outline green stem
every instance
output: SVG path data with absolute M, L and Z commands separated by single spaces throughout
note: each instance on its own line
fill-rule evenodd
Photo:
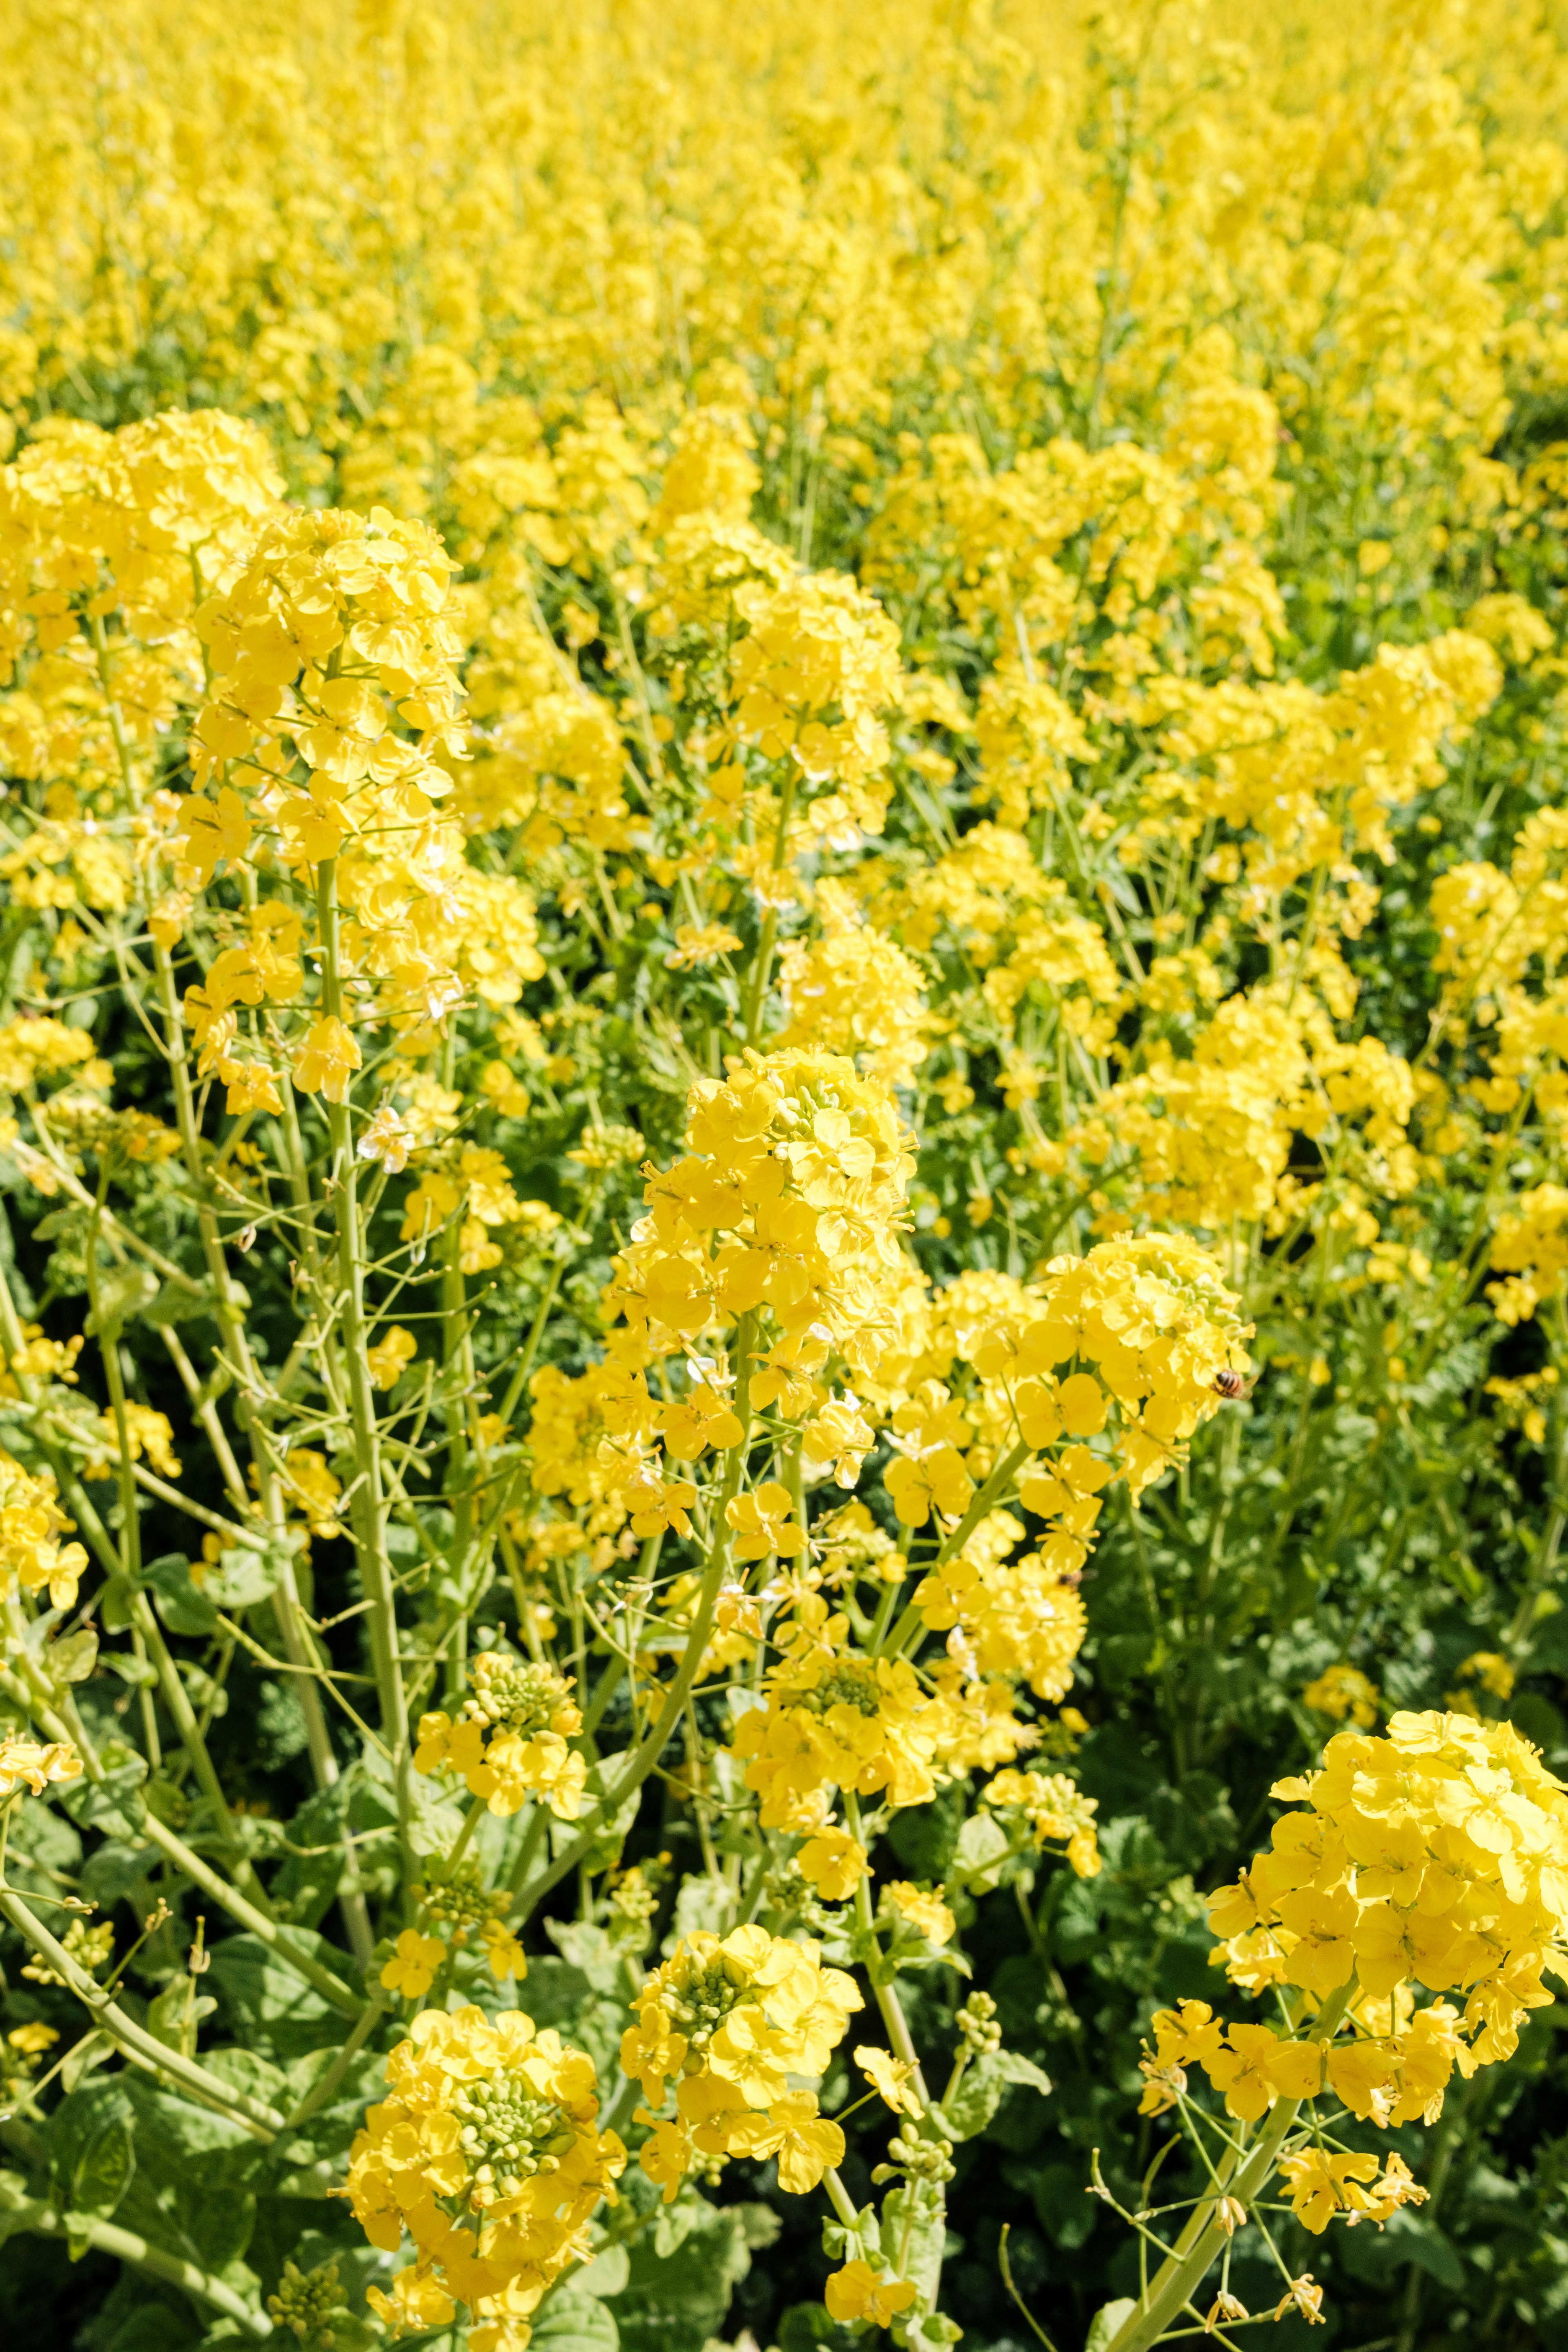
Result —
M 248 2305 L 223 2281 L 114 2223 L 72 2215 L 65 2219 L 48 2203 L 19 2195 L 0 2179 L 0 2210 L 11 2229 L 69 2241 L 72 2249 L 89 2248 L 118 2259 L 154 2279 L 178 2288 L 235 2323 L 252 2339 L 265 2340 L 275 2333 L 271 2320 L 262 2312 Z
M 381 1715 L 381 1733 L 394 1760 L 405 1907 L 417 1870 L 411 1835 L 413 1814 L 412 1770 L 392 1575 L 385 1540 L 385 1505 L 364 1306 L 364 1262 L 357 1198 L 356 1164 L 348 1104 L 329 1101 L 327 1108 L 332 1154 L 332 1186 L 339 1273 L 341 1325 L 357 1475 L 353 1506 L 355 1543 L 363 1588 L 370 1601 L 369 1628 Z M 342 1001 L 335 860 L 319 866 L 317 894 L 323 995 L 327 1015 L 342 1021 Z
M 649 1775 L 681 1718 L 711 1631 L 715 1610 L 730 1559 L 731 1537 L 726 1507 L 737 1494 L 750 1447 L 750 1395 L 752 1350 L 755 1336 L 755 1316 L 748 1312 L 738 1318 L 735 1340 L 735 1412 L 743 1433 L 740 1441 L 726 1454 L 723 1479 L 713 1507 L 713 1532 L 697 1604 L 679 1669 L 665 1692 L 658 1717 L 628 1756 L 615 1786 L 604 1796 L 584 1830 L 561 1854 L 521 1890 L 516 1908 L 524 1919 L 554 1885 L 577 1867 L 602 1832 Z
M 96 2023 L 115 2041 L 126 2055 L 154 2073 L 163 2074 L 199 2103 L 228 2115 L 260 2143 L 270 2143 L 283 2128 L 283 2118 L 271 2107 L 252 2099 L 156 2038 L 134 2021 L 56 1939 L 12 1889 L 0 1885 L 0 1914 L 47 1960 L 52 1970 L 93 2015 Z
M 296 1946 L 276 1920 L 261 1911 L 191 1849 L 148 1808 L 144 1807 L 140 1825 L 142 1832 L 179 1871 L 223 1907 L 238 1924 L 259 1937 L 332 2005 L 350 2016 L 358 2016 L 362 2003 L 350 1988 L 307 1952 Z M 79 1721 L 62 1718 L 23 1675 L 0 1666 L 0 1690 L 23 1706 L 31 1719 L 51 1740 L 70 1742 L 81 1755 L 88 1780 L 98 1783 L 105 1777 L 97 1755 Z M 21 1651 L 18 1664 L 31 1670 L 32 1660 Z
M 1279 2101 L 1255 2144 L 1244 2152 L 1228 2152 L 1219 2169 L 1214 2192 L 1199 2200 L 1172 2252 L 1103 2352 L 1148 2352 L 1193 2298 L 1209 2268 L 1230 2242 L 1231 2234 L 1215 2216 L 1222 2195 L 1248 2209 L 1266 2188 L 1282 2145 L 1295 2125 L 1303 2101 Z M 1324 2043 L 1331 2039 L 1354 1996 L 1355 1979 L 1327 2000 L 1311 2027 L 1309 2039 Z
M 363 2009 L 346 2042 L 337 2051 L 325 2071 L 300 2105 L 286 2119 L 285 2129 L 292 2133 L 327 2103 L 382 2017 L 386 2014 L 386 2000 L 379 1987 Z

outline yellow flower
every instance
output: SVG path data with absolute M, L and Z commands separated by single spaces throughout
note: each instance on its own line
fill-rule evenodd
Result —
M 455 1724 L 444 1711 L 434 1710 L 420 1717 L 414 1756 L 415 1769 L 426 1775 L 447 1769 L 466 1774 L 479 1766 L 484 1753 L 484 1731 L 479 1722 L 463 1719 Z
M 399 1935 L 394 1955 L 382 1969 L 380 1981 L 384 1986 L 405 1998 L 416 1999 L 426 1992 L 446 1958 L 446 1948 L 440 1939 L 421 1935 L 415 1929 L 405 1929 Z
M 1359 1670 L 1342 1662 L 1329 1667 L 1300 1693 L 1305 1706 L 1339 1722 L 1348 1717 L 1359 1727 L 1369 1728 L 1376 1721 L 1381 1695 L 1367 1676 Z
M 909 2084 L 916 2070 L 912 2064 L 894 2059 L 889 2053 L 876 2045 L 858 2045 L 853 2053 L 856 2061 L 888 2106 L 895 2113 L 918 2117 L 923 2110 Z
M 478 2318 L 517 2289 L 537 2295 L 580 2256 L 588 2222 L 625 2165 L 625 2150 L 616 2134 L 599 2132 L 593 2061 L 512 2009 L 489 2019 L 476 2006 L 456 2011 L 421 2011 L 386 2061 L 387 2095 L 371 2108 L 351 2152 L 347 2195 L 373 2246 L 395 2255 L 407 2233 L 415 2242 L 416 2265 L 395 2277 L 391 2297 L 376 2307 L 402 2326 L 422 2321 L 441 2304 L 463 2303 Z
M 416 1343 L 412 1334 L 401 1326 L 393 1325 L 380 1341 L 367 1350 L 367 1360 L 373 1381 L 378 1390 L 388 1391 L 395 1387 L 404 1369 L 414 1360 L 416 1353 Z
M 840 1902 L 847 1898 L 866 1874 L 868 1864 L 867 1849 L 845 1831 L 830 1824 L 807 1840 L 795 1859 L 802 1874 L 815 1886 L 826 1902 Z
M 729 2152 L 758 2160 L 777 2156 L 780 2186 L 788 2193 L 801 2195 L 818 2186 L 826 2170 L 842 2163 L 846 2145 L 843 2132 L 833 2121 L 818 2116 L 816 2097 L 812 2093 L 795 2093 L 775 2099 L 766 2112 L 747 2114 L 732 2124 L 726 2134 Z
M 890 1882 L 881 1889 L 885 1902 L 930 1942 L 940 1947 L 949 1942 L 956 1930 L 956 1919 L 952 1910 L 941 1900 L 942 1887 L 929 1893 L 908 1882 Z
M 10 2030 L 6 2035 L 7 2045 L 27 2057 L 39 2057 L 61 2039 L 57 2030 L 43 2023 L 32 2022 Z
M 353 1034 L 339 1018 L 328 1015 L 317 1021 L 308 1034 L 295 1059 L 293 1073 L 296 1085 L 305 1093 L 323 1092 L 330 1102 L 345 1103 L 351 1076 L 362 1065 L 362 1054 Z
M 916 2299 L 917 2287 L 910 2282 L 877 2272 L 864 2260 L 857 2259 L 828 2276 L 823 2294 L 830 2316 L 842 2325 L 863 2321 L 878 2327 L 887 2327 L 899 2314 L 910 2308 Z
M 797 1557 L 807 1546 L 804 1530 L 792 1521 L 792 1500 L 788 1489 L 777 1482 L 765 1482 L 754 1489 L 731 1500 L 725 1508 L 729 1526 L 736 1532 L 735 1557 L 740 1560 L 762 1559 L 774 1553 L 785 1559 Z
M 486 1955 L 491 1972 L 499 1982 L 523 1979 L 527 1974 L 527 1959 L 521 1942 L 515 1934 L 500 1921 L 492 1921 L 482 1931 Z
M 79 1779 L 83 1769 L 79 1756 L 68 1741 L 40 1745 L 25 1737 L 7 1736 L 0 1739 L 0 1801 L 10 1798 L 25 1786 L 34 1796 L 42 1796 L 49 1784 Z

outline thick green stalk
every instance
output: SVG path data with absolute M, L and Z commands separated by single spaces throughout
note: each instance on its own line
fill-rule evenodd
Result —
M 229 2116 L 259 2142 L 269 2143 L 284 2128 L 284 2118 L 275 2110 L 212 2074 L 193 2059 L 186 2058 L 137 2024 L 64 1948 L 12 1889 L 0 1885 L 0 1912 L 49 1964 L 53 1972 L 87 2008 L 98 2025 L 136 2063 L 164 2076 L 200 2103 Z
M 368 1364 L 368 1336 L 364 1298 L 364 1255 L 357 1197 L 357 1167 L 348 1103 L 328 1099 L 327 1109 L 332 1153 L 331 1183 L 340 1286 L 339 1314 L 356 1467 L 353 1508 L 354 1536 L 363 1589 L 370 1602 L 369 1629 L 381 1716 L 381 1733 L 393 1759 L 405 1891 L 418 1874 L 410 1835 L 413 1811 L 410 1751 L 393 1582 L 385 1540 L 386 1513 L 374 1389 Z M 342 999 L 335 861 L 327 860 L 319 867 L 317 898 L 323 997 L 328 1016 L 342 1021 Z
M 264 2312 L 249 2305 L 222 2281 L 115 2223 L 72 2215 L 67 2219 L 47 2201 L 21 2196 L 0 2179 L 0 2212 L 8 2231 L 14 2230 L 68 2240 L 78 2250 L 84 2242 L 89 2248 L 123 2262 L 147 2275 L 179 2289 L 236 2324 L 252 2339 L 264 2340 L 275 2334 L 272 2323 Z
M 140 1826 L 149 1842 L 158 1846 L 174 1866 L 224 1908 L 240 1925 L 262 1939 L 326 2000 L 346 2015 L 358 2016 L 363 2004 L 351 1989 L 309 1953 L 295 1945 L 286 1930 L 214 1870 L 146 1807 Z M 26 1708 L 30 1718 L 51 1740 L 70 1742 L 81 1756 L 87 1779 L 97 1783 L 104 1779 L 101 1764 L 73 1708 L 68 1721 L 20 1673 L 0 1666 L 0 1689 Z M 34 1674 L 37 1670 L 27 1653 L 19 1651 L 19 1663 Z

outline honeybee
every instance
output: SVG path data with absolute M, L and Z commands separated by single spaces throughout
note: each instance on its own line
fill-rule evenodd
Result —
M 1249 1381 L 1243 1374 L 1226 1367 L 1216 1373 L 1212 1384 L 1215 1391 L 1227 1401 L 1243 1401 L 1249 1397 L 1257 1384 L 1256 1377 Z

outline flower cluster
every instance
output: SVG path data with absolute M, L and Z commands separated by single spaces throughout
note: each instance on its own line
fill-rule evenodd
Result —
M 791 2077 L 820 2078 L 863 2000 L 851 1977 L 823 1965 L 818 1946 L 771 1937 L 759 1927 L 741 1927 L 721 1939 L 702 1932 L 688 1937 L 648 1979 L 636 2002 L 637 2022 L 622 2038 L 623 2071 L 639 2080 L 647 2105 L 637 2117 L 651 2127 L 638 2160 L 669 2201 L 690 2170 L 717 2171 L 731 2157 L 777 2158 L 781 2185 L 793 2194 L 805 2193 L 842 2160 L 846 2141 L 839 2126 L 819 2116 L 815 2092 L 791 2087 Z M 659 2116 L 673 2080 L 675 2114 Z
M 71 1744 L 61 1742 L 41 1745 L 25 1737 L 5 1736 L 0 1742 L 0 1801 L 10 1799 L 24 1788 L 35 1796 L 42 1796 L 51 1784 L 72 1780 L 82 1773 L 81 1759 Z
M 30 1474 L 9 1455 L 0 1452 L 0 1570 L 7 1590 L 32 1595 L 47 1594 L 50 1604 L 58 1609 L 73 1608 L 89 1554 L 81 1544 L 58 1540 L 74 1524 L 58 1507 L 53 1477 Z
M 1352 1982 L 1381 2002 L 1413 1986 L 1466 1996 L 1462 2011 L 1443 1999 L 1414 2013 L 1406 2029 L 1363 2035 L 1326 2055 L 1330 2084 L 1355 2113 L 1385 2120 L 1440 2113 L 1444 2088 L 1456 2063 L 1464 2074 L 1512 2055 L 1526 2011 L 1550 2002 L 1541 1972 L 1568 1956 L 1567 1794 L 1512 1727 L 1461 1715 L 1394 1715 L 1384 1738 L 1345 1731 L 1329 1743 L 1320 1772 L 1278 1784 L 1275 1793 L 1307 1803 L 1277 1823 L 1270 1850 L 1210 1900 L 1211 1918 L 1238 1980 L 1282 1982 L 1321 2000 Z
M 470 1694 L 456 1721 L 443 1710 L 432 1710 L 420 1718 L 414 1761 L 418 1772 L 458 1774 L 493 1815 L 509 1816 L 534 1797 L 545 1802 L 558 1819 L 574 1819 L 581 1809 L 586 1769 L 585 1759 L 567 1744 L 581 1728 L 581 1711 L 571 1702 L 572 1683 L 549 1666 L 536 1665 L 493 1652 L 481 1652 L 469 1662 Z
M 528 2316 L 560 2272 L 587 2253 L 587 2225 L 625 2165 L 625 2149 L 614 2132 L 599 2132 L 594 2062 L 515 2010 L 489 2020 L 479 2008 L 420 2011 L 387 2062 L 387 2098 L 371 2107 L 351 2154 L 347 2195 L 372 2243 L 392 2255 L 411 2237 L 416 2261 L 371 2295 L 379 2315 L 395 2328 L 444 2325 L 465 2305 L 476 2352 L 521 2352 L 529 2338 Z

